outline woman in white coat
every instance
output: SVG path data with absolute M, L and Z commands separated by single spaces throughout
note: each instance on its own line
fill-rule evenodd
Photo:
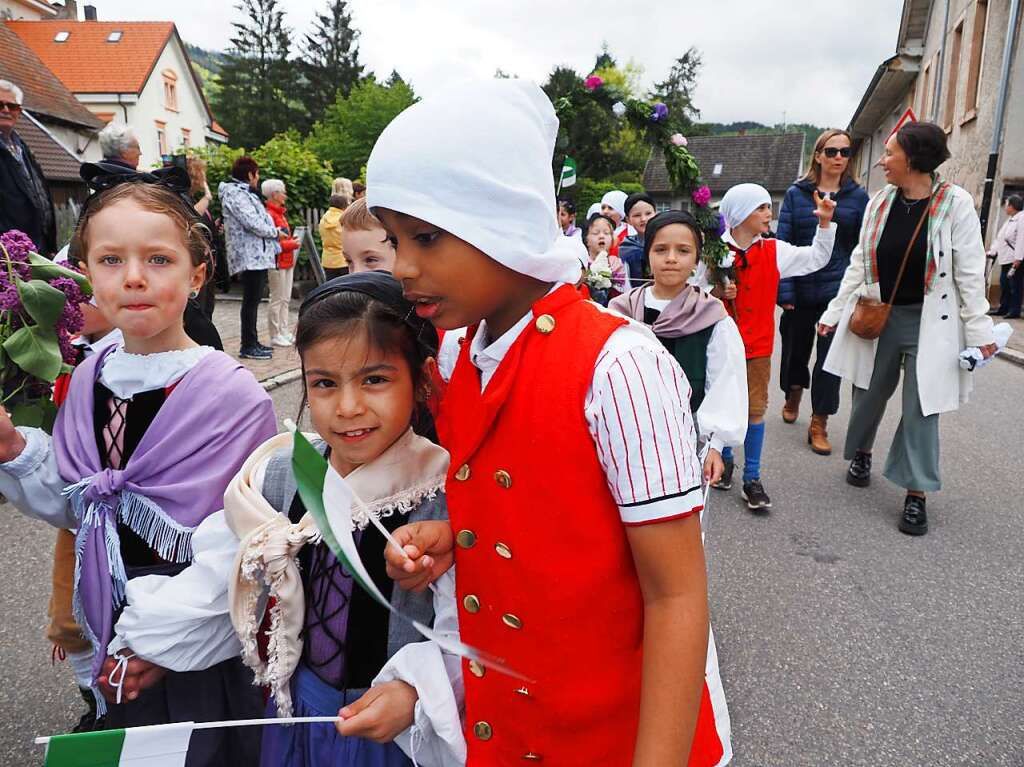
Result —
M 906 124 L 888 140 L 881 162 L 888 184 L 873 197 L 865 214 L 860 238 L 838 292 L 819 321 L 819 334 L 836 333 L 824 369 L 853 382 L 853 404 L 845 447 L 845 458 L 851 461 L 846 477 L 849 484 L 865 488 L 870 482 L 872 448 L 887 402 L 895 391 L 903 368 L 902 417 L 887 458 L 883 476 L 908 491 L 898 529 L 909 535 L 922 535 L 927 532 L 925 492 L 940 490 L 938 416 L 966 402 L 973 386 L 969 373 L 959 368 L 958 355 L 964 348 L 979 347 L 986 358 L 996 351 L 984 283 L 985 252 L 973 199 L 967 191 L 937 179 L 933 171 L 949 157 L 944 131 L 935 123 Z M 892 311 L 880 338 L 866 341 L 849 330 L 849 321 L 859 297 L 892 302 Z

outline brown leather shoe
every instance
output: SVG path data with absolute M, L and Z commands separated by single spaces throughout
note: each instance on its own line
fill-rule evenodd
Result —
M 811 422 L 808 431 L 808 443 L 814 453 L 821 455 L 830 455 L 833 450 L 828 440 L 827 427 L 828 415 L 812 415 Z
M 784 422 L 792 424 L 796 422 L 799 414 L 799 408 L 803 391 L 802 387 L 792 387 L 783 407 L 782 414 Z

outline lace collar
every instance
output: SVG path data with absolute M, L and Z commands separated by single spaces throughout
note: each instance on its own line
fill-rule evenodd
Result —
M 215 350 L 210 346 L 198 346 L 187 349 L 140 355 L 126 352 L 120 345 L 105 358 L 99 378 L 100 382 L 110 390 L 118 399 L 130 399 L 138 393 L 164 388 L 179 380 L 208 354 Z

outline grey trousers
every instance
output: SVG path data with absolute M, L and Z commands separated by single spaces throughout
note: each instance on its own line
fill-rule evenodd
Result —
M 921 305 L 895 305 L 878 343 L 871 382 L 867 390 L 853 386 L 852 410 L 844 449 L 845 459 L 851 460 L 857 450 L 871 451 L 888 401 L 894 393 L 899 382 L 901 365 L 904 371 L 902 393 L 902 415 L 886 460 L 884 476 L 895 484 L 909 490 L 922 491 L 940 490 L 938 414 L 924 416 L 921 409 L 916 368 L 921 312 Z

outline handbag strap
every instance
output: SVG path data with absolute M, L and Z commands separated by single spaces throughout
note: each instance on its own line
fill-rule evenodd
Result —
M 898 273 L 890 295 L 889 299 L 886 303 L 891 307 L 895 298 L 912 251 L 923 225 L 929 213 L 932 202 L 932 197 L 930 196 L 908 244 Z

